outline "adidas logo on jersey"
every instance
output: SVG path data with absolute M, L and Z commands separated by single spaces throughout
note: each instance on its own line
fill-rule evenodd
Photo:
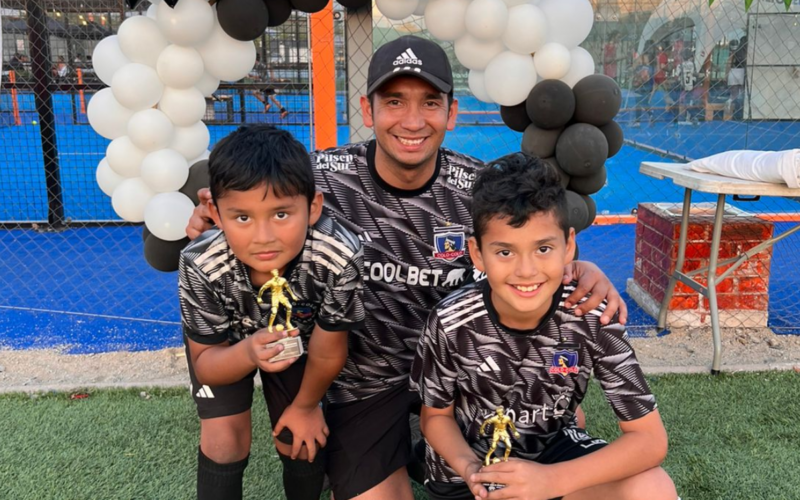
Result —
M 394 66 L 409 65 L 411 64 L 416 65 L 422 65 L 422 60 L 418 59 L 414 52 L 409 48 L 397 57 L 393 63 Z
M 210 399 L 215 398 L 215 397 L 209 386 L 205 385 L 203 385 L 195 395 L 195 397 L 200 398 L 205 398 Z
M 479 366 L 478 370 L 482 372 L 500 371 L 500 367 L 499 367 L 491 356 L 486 358 L 486 361 Z

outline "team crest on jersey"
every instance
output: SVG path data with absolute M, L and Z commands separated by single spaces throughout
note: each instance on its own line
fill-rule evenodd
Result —
M 454 261 L 465 254 L 465 247 L 466 239 L 463 225 L 451 225 L 434 229 L 434 258 L 450 262 Z
M 307 325 L 314 321 L 315 307 L 312 303 L 306 302 L 299 302 L 294 304 L 292 310 L 292 320 L 298 324 Z
M 578 352 L 567 350 L 557 350 L 554 354 L 551 366 L 549 370 L 549 374 L 557 374 L 565 377 L 570 374 L 575 374 L 579 373 L 578 362 Z

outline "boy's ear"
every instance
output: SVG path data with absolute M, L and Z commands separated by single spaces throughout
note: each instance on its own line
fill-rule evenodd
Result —
M 207 206 L 209 214 L 217 228 L 222 228 L 221 222 L 221 218 L 218 210 L 212 198 L 207 201 Z
M 322 193 L 320 191 L 316 191 L 310 205 L 309 214 L 309 225 L 312 226 L 317 222 L 321 215 L 324 201 Z
M 469 254 L 475 268 L 479 271 L 483 273 L 485 272 L 485 267 L 480 249 L 476 238 L 474 236 L 469 238 L 468 243 Z
M 570 263 L 574 260 L 574 258 L 576 247 L 576 243 L 575 239 L 576 237 L 575 233 L 574 228 L 570 228 L 568 237 L 566 243 L 566 250 L 564 266 Z

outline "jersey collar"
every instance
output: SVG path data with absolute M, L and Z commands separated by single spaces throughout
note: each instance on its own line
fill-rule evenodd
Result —
M 374 139 L 367 144 L 366 161 L 370 175 L 375 183 L 385 191 L 395 196 L 403 198 L 408 198 L 417 196 L 427 191 L 432 187 L 439 175 L 443 158 L 441 147 L 438 151 L 435 170 L 432 176 L 424 185 L 419 188 L 411 190 L 400 189 L 390 185 L 381 178 L 378 173 L 376 168 L 375 161 L 377 144 Z
M 546 326 L 549 320 L 554 316 L 556 311 L 559 306 L 563 291 L 563 285 L 562 283 L 553 295 L 550 307 L 536 328 L 527 330 L 516 329 L 508 327 L 500 322 L 498 314 L 491 301 L 491 288 L 488 280 L 481 280 L 481 285 L 484 303 L 490 318 L 494 324 L 502 330 L 510 335 L 520 337 L 529 337 L 541 334 L 546 331 Z

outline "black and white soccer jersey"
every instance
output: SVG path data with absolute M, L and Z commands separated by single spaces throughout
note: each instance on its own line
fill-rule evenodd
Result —
M 479 436 L 480 425 L 502 405 L 522 437 L 512 440 L 512 456 L 534 461 L 561 429 L 570 432 L 572 419 L 587 390 L 591 373 L 597 378 L 619 420 L 627 421 L 640 418 L 653 411 L 656 405 L 628 339 L 625 328 L 616 321 L 604 326 L 598 321 L 602 312 L 599 308 L 581 317 L 564 307 L 563 302 L 575 289 L 574 284 L 560 287 L 554 296 L 550 309 L 538 327 L 531 331 L 512 330 L 501 325 L 490 299 L 491 290 L 488 281 L 480 281 L 452 294 L 434 309 L 429 319 L 414 361 L 411 377 L 411 388 L 419 392 L 424 405 L 435 408 L 445 408 L 454 404 L 455 418 L 467 442 L 482 461 L 491 443 L 491 428 L 485 436 Z M 429 480 L 458 483 L 464 481 L 428 446 L 426 457 Z
M 257 291 L 251 283 L 249 268 L 233 254 L 222 231 L 214 229 L 206 232 L 186 247 L 181 254 L 179 268 L 180 305 L 183 329 L 189 339 L 202 344 L 218 344 L 227 340 L 234 344 L 267 325 L 271 305 L 268 295 L 260 306 L 257 302 Z M 289 264 L 283 274 L 298 300 L 293 300 L 292 323 L 299 329 L 305 348 L 315 324 L 328 331 L 342 331 L 362 327 L 364 318 L 362 269 L 363 263 L 363 250 L 356 236 L 331 219 L 323 215 L 315 225 L 309 228 L 302 252 Z M 280 307 L 275 324 L 285 323 L 285 309 Z
M 429 312 L 440 300 L 472 278 L 472 266 L 466 254 L 467 240 L 473 228 L 469 208 L 472 184 L 483 162 L 443 148 L 439 150 L 435 173 L 426 185 L 413 191 L 399 190 L 388 185 L 377 175 L 374 163 L 376 144 L 372 141 L 314 153 L 311 158 L 315 168 L 317 188 L 324 193 L 325 212 L 359 236 L 364 246 L 364 269 L 366 318 L 364 328 L 353 331 L 349 338 L 349 355 L 344 369 L 329 391 L 329 400 L 338 403 L 364 399 L 390 387 L 406 383 L 417 344 Z

